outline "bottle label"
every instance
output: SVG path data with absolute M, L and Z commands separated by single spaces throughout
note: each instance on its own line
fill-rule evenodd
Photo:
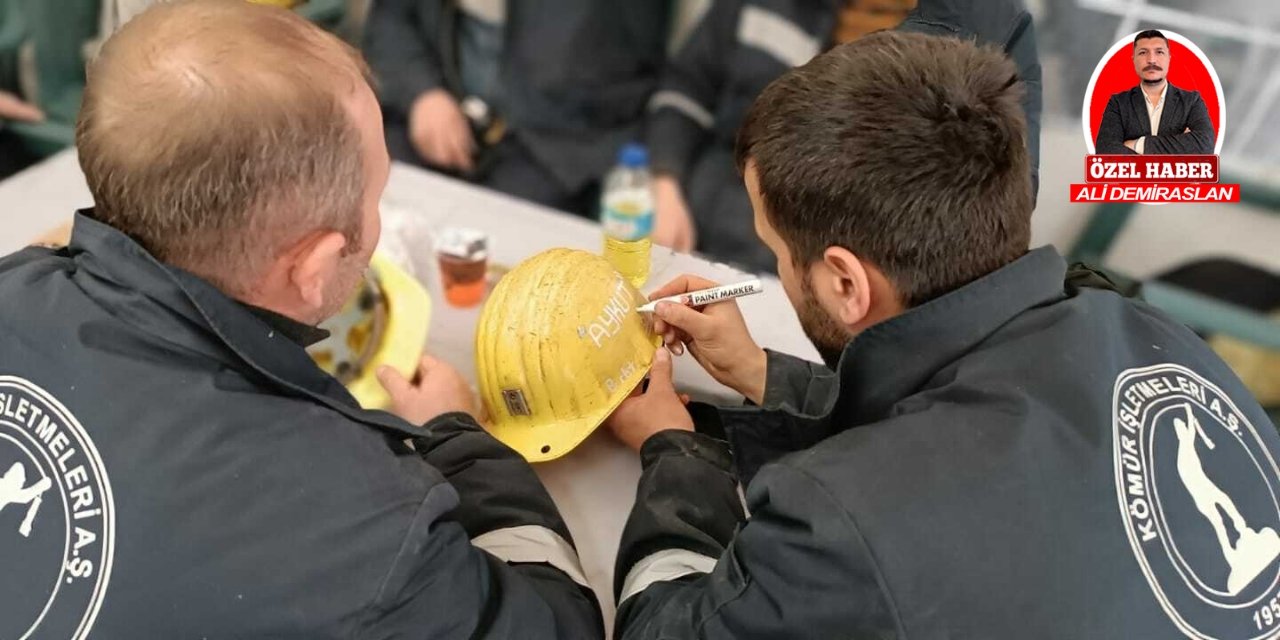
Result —
M 653 228 L 653 215 L 651 210 L 642 210 L 637 212 L 627 211 L 634 208 L 622 206 L 620 207 L 610 206 L 605 208 L 602 222 L 606 235 L 617 240 L 629 242 L 643 240 L 651 235 Z

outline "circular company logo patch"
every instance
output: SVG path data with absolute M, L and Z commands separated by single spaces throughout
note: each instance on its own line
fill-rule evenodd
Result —
M 1161 607 L 1188 637 L 1208 639 L 1253 639 L 1275 637 L 1280 625 L 1280 469 L 1251 422 L 1222 390 L 1190 369 L 1172 363 L 1124 371 L 1117 379 L 1113 395 L 1115 472 L 1119 505 L 1133 551 Z
M 98 613 L 110 577 L 114 535 L 114 509 L 110 485 L 98 451 L 76 418 L 56 399 L 36 385 L 14 376 L 0 376 L 0 566 L 5 571 L 0 581 L 0 638 L 31 639 L 39 638 L 78 639 L 86 637 Z

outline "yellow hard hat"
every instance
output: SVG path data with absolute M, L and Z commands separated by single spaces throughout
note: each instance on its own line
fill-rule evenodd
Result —
M 578 250 L 552 249 L 526 260 L 503 277 L 482 309 L 476 333 L 476 368 L 480 394 L 491 420 L 490 433 L 532 462 L 546 461 L 562 456 L 580 443 L 603 422 L 646 376 L 660 339 L 636 307 L 647 301 L 601 256 Z
M 361 285 L 338 314 L 324 322 L 320 327 L 330 331 L 330 337 L 306 349 L 318 365 L 345 385 L 357 401 L 366 409 L 387 409 L 391 400 L 375 376 L 375 371 L 382 365 L 390 366 L 406 377 L 411 377 L 417 369 L 426 342 L 431 310 L 430 295 L 415 278 L 381 253 L 375 253 Z

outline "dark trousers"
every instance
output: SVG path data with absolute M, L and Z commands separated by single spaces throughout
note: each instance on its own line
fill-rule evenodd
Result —
M 473 175 L 461 175 L 455 171 L 444 169 L 430 165 L 418 154 L 410 141 L 406 124 L 388 118 L 385 125 L 388 149 L 392 159 L 425 168 L 552 208 L 590 219 L 598 218 L 599 211 L 600 183 L 594 182 L 574 192 L 568 191 L 525 147 L 515 135 L 509 135 L 496 145 L 484 150 L 476 160 L 476 169 Z

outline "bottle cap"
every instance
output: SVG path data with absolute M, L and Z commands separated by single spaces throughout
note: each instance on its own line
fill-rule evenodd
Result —
M 618 162 L 623 166 L 630 168 L 641 168 L 648 165 L 648 154 L 645 146 L 638 143 L 628 143 L 621 148 L 618 157 Z

